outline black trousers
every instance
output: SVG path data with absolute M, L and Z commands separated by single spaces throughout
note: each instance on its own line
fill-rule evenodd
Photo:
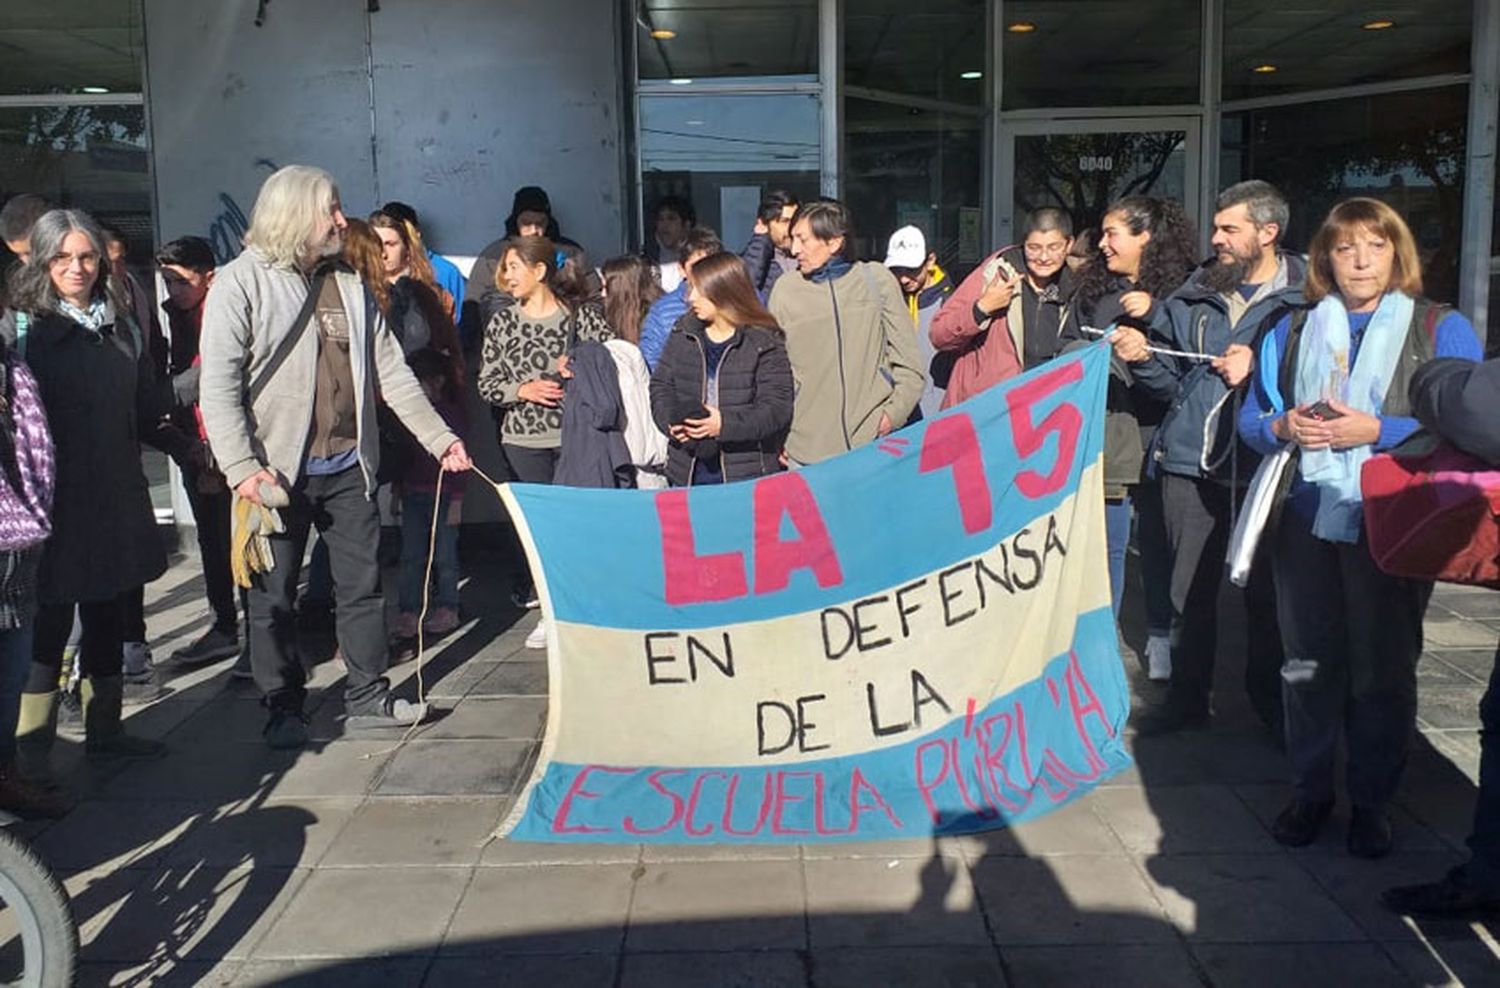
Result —
M 1226 553 L 1231 532 L 1231 488 L 1208 480 L 1169 474 L 1162 477 L 1162 496 L 1171 557 L 1171 618 L 1172 670 L 1168 703 L 1185 712 L 1196 714 L 1209 711 L 1218 638 L 1217 611 L 1219 590 L 1227 582 Z M 1243 597 L 1246 614 L 1246 690 L 1258 715 L 1269 725 L 1278 728 L 1281 722 L 1279 673 L 1282 665 L 1281 638 L 1273 632 L 1277 621 L 1276 596 L 1270 567 L 1263 555 L 1257 559 Z
M 336 634 L 348 671 L 345 699 L 347 712 L 362 712 L 380 705 L 389 686 L 384 676 L 389 661 L 383 599 L 377 558 L 380 530 L 377 505 L 366 497 L 362 471 L 356 466 L 334 475 L 303 477 L 290 494 L 291 504 L 280 511 L 286 532 L 269 538 L 275 565 L 271 572 L 257 575 L 249 594 L 251 660 L 254 677 L 268 705 L 300 710 L 305 696 L 306 672 L 297 649 L 294 607 L 304 551 L 312 527 L 328 545 L 335 588 Z
M 1293 766 L 1298 797 L 1320 802 L 1334 798 L 1336 758 L 1340 734 L 1346 738 L 1348 792 L 1353 805 L 1370 808 L 1384 807 L 1396 791 L 1415 728 L 1417 694 L 1416 669 L 1423 642 L 1422 621 L 1432 588 L 1429 582 L 1393 577 L 1377 569 L 1362 535 L 1356 545 L 1326 541 L 1311 534 L 1309 520 L 1288 512 L 1276 533 L 1275 575 L 1286 658 L 1283 676 L 1288 754 Z
M 518 482 L 551 485 L 560 454 L 560 448 L 531 448 L 502 443 L 502 451 L 514 480 Z M 512 551 L 518 568 L 513 578 L 515 587 L 524 595 L 534 592 L 535 581 L 527 566 L 525 553 L 518 536 L 512 538 Z
M 200 469 L 186 466 L 183 471 L 184 487 L 194 519 L 207 599 L 214 616 L 214 629 L 230 634 L 237 634 L 239 624 L 235 588 L 231 574 L 230 557 L 232 516 L 232 494 L 226 489 L 210 494 L 199 491 Z
M 144 611 L 144 585 L 125 592 L 120 596 L 122 640 L 128 642 L 147 642 L 147 636 Z
M 82 632 L 78 656 L 81 675 L 87 677 L 112 677 L 121 675 L 126 606 L 123 599 L 129 594 L 106 601 L 87 602 L 76 605 Z M 35 617 L 32 665 L 24 692 L 45 693 L 58 689 L 63 655 L 73 628 L 75 604 L 41 604 Z

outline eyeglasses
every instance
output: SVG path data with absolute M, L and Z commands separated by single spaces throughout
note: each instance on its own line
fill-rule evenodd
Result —
M 96 268 L 100 262 L 100 255 L 95 252 L 87 252 L 77 255 L 65 253 L 54 255 L 50 260 L 51 266 L 64 269 L 70 267 L 75 260 L 79 262 L 86 268 Z
M 1025 244 L 1023 248 L 1025 255 L 1032 258 L 1051 257 L 1060 257 L 1066 254 L 1068 245 L 1065 243 L 1048 245 Z

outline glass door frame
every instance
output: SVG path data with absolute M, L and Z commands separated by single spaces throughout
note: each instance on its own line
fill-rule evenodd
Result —
M 993 201 L 993 244 L 997 247 L 1014 243 L 1015 223 L 1021 218 L 1014 216 L 1014 194 L 1016 175 L 1016 138 L 1061 135 L 1181 131 L 1185 133 L 1184 210 L 1189 218 L 1199 217 L 1203 163 L 1202 118 L 1200 114 L 1189 114 L 1116 116 L 1110 115 L 1070 118 L 1001 119 L 999 125 L 1000 135 Z

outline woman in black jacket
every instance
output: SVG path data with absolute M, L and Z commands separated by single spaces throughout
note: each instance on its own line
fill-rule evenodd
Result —
M 780 454 L 792 418 L 793 380 L 781 329 L 757 297 L 742 259 L 721 251 L 696 262 L 690 275 L 689 302 L 697 319 L 672 331 L 651 381 L 653 419 L 670 440 L 667 475 L 673 486 L 725 483 L 764 476 L 781 470 Z

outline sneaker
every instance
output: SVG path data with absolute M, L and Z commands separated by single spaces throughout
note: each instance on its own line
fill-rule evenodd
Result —
M 1285 846 L 1302 847 L 1313 843 L 1331 813 L 1334 804 L 1332 800 L 1313 802 L 1296 799 L 1281 812 L 1273 824 L 1272 833 L 1275 840 Z
M 422 722 L 428 715 L 427 703 L 415 703 L 386 693 L 378 702 L 358 712 L 348 713 L 345 719 L 346 728 L 353 730 L 392 728 L 405 728 Z
M 149 650 L 142 647 L 146 654 L 145 666 L 137 671 L 129 671 L 129 665 L 123 673 L 122 706 L 135 706 L 151 702 L 164 696 L 168 691 L 161 683 L 154 667 L 149 658 Z
M 547 648 L 549 639 L 547 622 L 542 619 L 528 635 L 523 645 L 528 649 L 541 650 Z
M 251 660 L 250 647 L 247 641 L 240 653 L 236 662 L 230 671 L 231 678 L 242 680 L 253 680 L 254 676 Z
M 143 642 L 125 642 L 122 647 L 122 655 L 123 673 L 128 683 L 134 677 L 146 677 L 152 674 L 152 654 L 148 645 Z
M 1500 894 L 1486 892 L 1473 884 L 1462 867 L 1456 867 L 1438 882 L 1395 887 L 1383 891 L 1380 898 L 1386 907 L 1399 914 L 1432 919 L 1482 919 L 1493 916 L 1500 916 Z
M 187 668 L 195 668 L 237 656 L 241 650 L 237 632 L 232 630 L 227 631 L 214 627 L 190 644 L 173 652 L 171 658 L 173 662 Z
M 307 744 L 309 736 L 307 719 L 302 711 L 280 707 L 272 708 L 267 724 L 263 730 L 263 736 L 268 747 L 277 750 L 299 749 Z
M 402 640 L 416 638 L 419 630 L 418 615 L 411 612 L 401 611 L 393 623 L 390 637 L 395 640 Z
M 1354 856 L 1372 860 L 1381 858 L 1389 854 L 1393 846 L 1393 832 L 1390 817 L 1383 809 L 1356 807 L 1352 811 L 1346 846 L 1349 853 Z
M 511 595 L 511 601 L 518 608 L 529 610 L 539 608 L 539 598 L 534 588 L 513 591 Z
M 1170 679 L 1172 666 L 1170 640 L 1163 636 L 1149 636 L 1146 646 L 1147 671 L 1149 680 L 1156 682 L 1166 681 Z
M 437 636 L 445 635 L 455 630 L 460 625 L 460 617 L 456 608 L 439 607 L 429 616 L 423 626 L 424 633 L 428 635 Z

